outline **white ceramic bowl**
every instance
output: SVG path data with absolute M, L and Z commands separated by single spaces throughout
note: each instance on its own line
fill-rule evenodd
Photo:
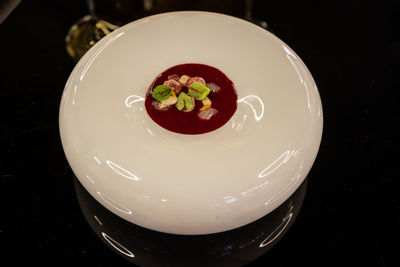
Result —
M 318 91 L 311 75 L 301 60 L 287 45 L 272 34 L 244 20 L 224 15 L 205 12 L 174 12 L 152 16 L 135 21 L 120 28 L 104 38 L 85 54 L 71 73 L 62 97 L 60 109 L 60 130 L 63 147 L 69 163 L 77 177 L 90 194 L 111 211 L 132 223 L 158 231 L 177 234 L 206 234 L 224 231 L 245 225 L 269 213 L 281 204 L 297 189 L 308 173 L 318 152 L 322 131 L 322 108 Z M 224 126 L 212 132 L 200 135 L 184 135 L 171 132 L 162 128 L 149 117 L 144 106 L 144 98 L 149 86 L 158 74 L 175 65 L 185 63 L 202 63 L 218 68 L 234 82 L 238 95 L 238 105 L 236 113 Z

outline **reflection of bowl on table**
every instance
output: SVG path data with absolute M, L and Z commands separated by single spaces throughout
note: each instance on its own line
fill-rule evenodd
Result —
M 89 194 L 75 178 L 75 191 L 82 211 L 91 228 L 108 247 L 124 258 L 140 266 L 241 266 L 251 262 L 266 252 L 279 241 L 288 230 L 294 221 L 300 210 L 305 195 L 307 180 L 303 182 L 297 190 L 283 203 L 271 213 L 258 220 L 243 227 L 221 233 L 205 235 L 176 235 L 157 232 L 135 225 L 115 215 L 106 209 Z
M 153 16 L 136 21 L 118 29 L 104 38 L 85 54 L 73 71 L 65 88 L 60 109 L 60 129 L 63 146 L 68 160 L 78 179 L 93 197 L 109 210 L 128 221 L 146 228 L 166 233 L 192 235 L 218 233 L 243 226 L 263 217 L 278 207 L 291 196 L 304 180 L 314 161 L 319 147 L 322 129 L 322 111 L 318 91 L 311 75 L 298 56 L 285 44 L 267 31 L 240 19 L 218 14 L 203 12 L 175 12 Z M 144 96 L 150 84 L 159 73 L 172 66 L 184 63 L 202 63 L 218 68 L 234 82 L 238 96 L 237 111 L 225 125 L 215 131 L 199 135 L 183 135 L 170 132 L 160 127 L 149 118 L 143 106 Z M 188 35 L 176 35 L 171 41 L 171 31 L 180 33 L 194 31 L 199 37 L 188 43 Z

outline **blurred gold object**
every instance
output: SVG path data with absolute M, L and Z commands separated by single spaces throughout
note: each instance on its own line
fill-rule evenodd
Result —
M 119 27 L 114 24 L 123 25 L 137 19 L 151 15 L 166 12 L 184 10 L 197 10 L 217 12 L 243 18 L 267 30 L 272 31 L 265 21 L 259 20 L 253 17 L 253 0 L 242 0 L 238 1 L 226 0 L 211 1 L 197 0 L 188 1 L 182 0 L 112 0 L 104 1 L 86 0 L 86 4 L 88 11 L 88 15 L 82 18 L 71 27 L 66 37 L 66 49 L 68 53 L 73 59 L 77 61 L 97 42 L 103 37 Z M 100 17 L 108 21 L 99 19 Z
M 66 43 L 66 49 L 68 53 L 73 59 L 77 61 L 97 42 L 106 35 L 110 33 L 119 27 L 106 21 L 98 19 L 92 15 L 87 15 L 72 25 L 65 39 Z

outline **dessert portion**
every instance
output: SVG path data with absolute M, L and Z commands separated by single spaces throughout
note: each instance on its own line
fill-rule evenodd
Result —
M 187 134 L 200 134 L 212 131 L 220 127 L 227 122 L 236 110 L 237 93 L 232 82 L 219 70 L 213 67 L 202 64 L 183 64 L 172 67 L 158 76 L 152 84 L 147 92 L 145 104 L 147 112 L 154 121 L 165 129 L 178 133 Z
M 195 110 L 196 105 L 202 105 L 197 114 L 199 119 L 204 120 L 209 120 L 218 113 L 218 109 L 212 108 L 212 102 L 208 96 L 212 90 L 208 86 L 212 87 L 214 91 L 219 91 L 219 86 L 213 83 L 207 84 L 205 80 L 201 77 L 191 77 L 187 75 L 183 75 L 180 77 L 175 74 L 168 76 L 168 80 L 164 81 L 163 85 L 158 85 L 153 89 L 152 96 L 157 102 L 153 103 L 155 107 L 161 110 L 165 110 L 174 105 L 179 111 L 186 112 L 191 112 Z

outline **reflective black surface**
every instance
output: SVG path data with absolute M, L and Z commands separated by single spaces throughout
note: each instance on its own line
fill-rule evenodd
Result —
M 291 266 L 399 266 L 400 238 L 398 229 L 400 224 L 400 202 L 398 181 L 399 135 L 400 41 L 400 7 L 398 1 L 253 1 L 252 18 L 258 21 L 266 21 L 275 34 L 295 50 L 309 68 L 318 86 L 324 109 L 324 130 L 320 152 L 309 175 L 307 191 L 301 211 L 287 234 L 272 249 L 249 265 Z M 34 266 L 48 264 L 60 266 L 131 266 L 130 262 L 122 258 L 101 241 L 88 225 L 80 209 L 74 190 L 74 181 L 61 146 L 58 129 L 58 107 L 64 85 L 75 63 L 67 54 L 65 48 L 65 35 L 73 24 L 88 13 L 85 1 L 24 1 L 20 3 L 0 25 L 0 266 L 30 265 Z M 246 17 L 245 4 L 232 1 L 232 5 L 223 5 L 224 1 L 173 1 L 162 10 L 196 9 L 217 11 L 241 17 Z M 125 8 L 124 14 L 115 19 L 107 6 L 116 1 L 106 0 L 98 8 L 99 16 L 114 23 L 121 23 L 152 13 L 144 10 L 142 1 L 126 1 L 139 8 Z M 9 0 L 0 2 L 0 15 Z
M 290 228 L 298 214 L 302 205 L 306 191 L 307 180 L 303 182 L 294 194 L 275 210 L 257 221 L 236 229 L 216 234 L 187 236 L 162 233 L 140 227 L 122 219 L 105 208 L 95 200 L 75 177 L 75 189 L 79 204 L 87 221 L 92 229 L 105 244 L 122 257 L 141 266 L 242 266 L 251 262 L 266 252 L 278 242 Z

